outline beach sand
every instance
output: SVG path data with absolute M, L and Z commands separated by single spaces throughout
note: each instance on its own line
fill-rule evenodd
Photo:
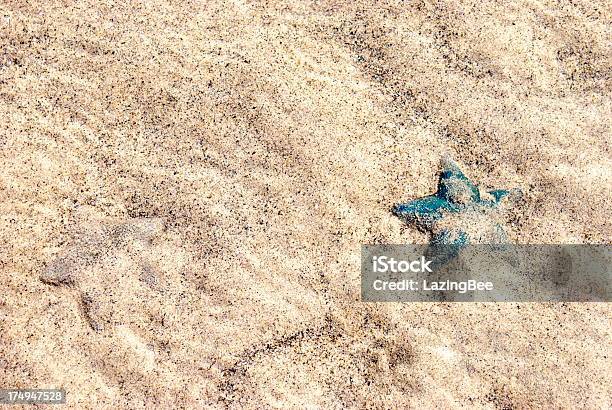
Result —
M 64 388 L 71 408 L 211 407 L 216 408 L 463 408 L 603 408 L 612 406 L 610 306 L 605 303 L 410 304 L 360 302 L 360 248 L 367 243 L 425 243 L 429 238 L 391 215 L 392 205 L 435 192 L 439 158 L 449 153 L 482 188 L 520 188 L 524 197 L 509 211 L 504 226 L 512 243 L 610 243 L 612 201 L 610 21 L 612 10 L 606 2 L 400 2 L 325 1 L 281 2 L 152 1 L 142 2 L 47 1 L 38 3 L 4 0 L 0 8 L 0 388 Z

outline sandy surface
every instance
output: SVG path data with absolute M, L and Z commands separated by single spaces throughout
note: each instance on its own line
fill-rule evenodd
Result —
M 611 6 L 606 2 L 389 2 L 372 7 L 361 1 L 283 3 L 163 1 L 130 2 L 58 1 L 32 2 L 3 0 L 0 11 L 0 387 L 64 387 L 72 408 L 163 407 L 457 408 L 467 406 L 490 408 L 603 408 L 612 406 L 610 304 L 365 304 L 359 301 L 360 244 L 425 242 L 428 236 L 404 225 L 389 212 L 393 204 L 434 192 L 439 158 L 449 152 L 483 188 L 520 187 L 525 199 L 510 212 L 505 227 L 513 243 L 610 243 L 611 185 Z

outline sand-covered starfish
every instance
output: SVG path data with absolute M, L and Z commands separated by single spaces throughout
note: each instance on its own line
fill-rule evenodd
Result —
M 498 213 L 494 212 L 506 197 L 514 197 L 521 192 L 516 190 L 497 189 L 481 193 L 477 186 L 466 177 L 457 164 L 450 157 L 444 156 L 441 162 L 441 171 L 438 184 L 437 193 L 402 204 L 396 205 L 393 209 L 393 213 L 406 222 L 414 224 L 417 228 L 431 233 L 431 246 L 444 246 L 449 255 L 458 253 L 460 249 L 470 243 L 503 243 L 506 239 L 505 233 L 500 223 Z

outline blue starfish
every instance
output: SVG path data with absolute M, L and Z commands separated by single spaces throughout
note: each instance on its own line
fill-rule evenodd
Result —
M 477 186 L 469 180 L 454 161 L 448 157 L 444 157 L 441 162 L 442 170 L 439 177 L 437 193 L 395 206 L 392 211 L 399 218 L 409 223 L 414 224 L 417 228 L 432 233 L 430 248 L 443 249 L 446 258 L 453 259 L 470 241 L 470 235 L 461 225 L 453 226 L 457 218 L 453 219 L 450 228 L 438 223 L 450 215 L 464 216 L 468 224 L 472 222 L 477 215 L 486 214 L 489 210 L 497 207 L 503 199 L 515 191 L 500 189 L 488 191 L 487 199 L 483 199 Z M 500 225 L 493 223 L 493 229 L 500 238 L 505 235 Z

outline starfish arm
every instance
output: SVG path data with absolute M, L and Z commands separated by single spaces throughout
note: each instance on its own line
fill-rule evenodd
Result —
M 442 199 L 454 201 L 461 190 L 463 192 L 467 191 L 472 201 L 477 202 L 480 200 L 480 194 L 478 189 L 460 169 L 458 165 L 452 160 L 447 158 L 442 161 L 442 170 L 439 177 L 438 186 L 436 196 Z M 460 191 L 457 191 L 458 187 Z
M 493 190 L 488 192 L 493 198 L 493 200 L 483 200 L 479 202 L 484 205 L 494 207 L 500 204 L 505 197 L 513 198 L 513 200 L 517 200 L 521 197 L 522 193 L 520 189 L 515 188 L 510 190 L 502 189 Z
M 457 257 L 462 249 L 469 244 L 469 238 L 467 233 L 461 230 L 453 230 L 451 231 L 444 229 L 432 236 L 430 243 L 426 251 L 426 254 L 429 259 L 433 260 L 434 269 L 436 269 Z
M 497 189 L 499 190 L 494 190 L 487 192 L 490 194 L 494 197 L 494 201 L 497 203 L 498 203 L 505 197 L 510 194 L 510 191 L 509 190 L 501 189 Z
M 444 210 L 452 212 L 456 212 L 458 209 L 452 204 L 434 195 L 431 195 L 426 197 L 411 201 L 407 203 L 396 205 L 393 209 L 393 214 L 410 222 L 415 222 L 425 229 L 431 226 L 432 223 L 441 218 L 442 218 Z

